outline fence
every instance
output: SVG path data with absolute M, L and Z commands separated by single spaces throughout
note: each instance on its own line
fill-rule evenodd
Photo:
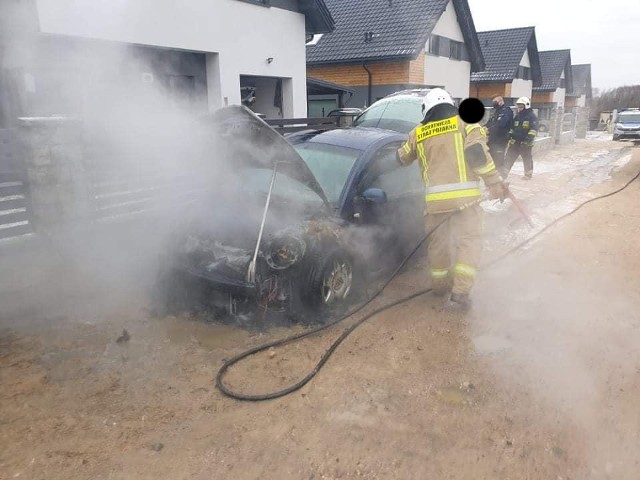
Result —
M 99 222 L 146 217 L 169 211 L 180 211 L 206 190 L 205 179 L 190 171 L 178 161 L 168 166 L 151 158 L 144 161 L 124 155 L 98 139 L 88 137 L 80 121 L 64 118 L 23 119 L 17 130 L 0 130 L 0 240 L 35 234 L 36 238 L 51 237 L 59 233 Z
M 31 215 L 30 194 L 27 179 L 27 172 L 24 163 L 19 155 L 15 130 L 0 129 L 0 239 L 18 236 L 33 232 L 33 225 Z

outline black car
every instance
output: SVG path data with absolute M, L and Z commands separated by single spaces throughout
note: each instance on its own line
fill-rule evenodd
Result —
M 396 151 L 406 139 L 406 135 L 378 129 L 356 128 L 303 132 L 284 138 L 245 107 L 228 107 L 214 113 L 210 128 L 215 132 L 216 156 L 221 159 L 215 188 L 194 207 L 174 243 L 157 289 L 165 306 L 172 308 L 191 304 L 196 296 L 199 304 L 222 314 L 238 315 L 251 312 L 284 313 L 291 317 L 323 317 L 327 311 L 348 305 L 362 286 L 392 270 L 423 236 L 424 189 L 417 164 L 402 168 L 396 160 Z

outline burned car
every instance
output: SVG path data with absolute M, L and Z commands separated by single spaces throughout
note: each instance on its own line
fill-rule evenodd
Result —
M 210 118 L 210 130 L 215 133 L 215 155 L 220 164 L 216 169 L 215 187 L 192 208 L 172 245 L 156 291 L 166 308 L 192 307 L 194 303 L 219 314 L 236 316 L 258 312 L 283 314 L 288 318 L 325 318 L 330 311 L 347 307 L 362 291 L 363 286 L 391 271 L 416 244 L 423 234 L 423 189 L 418 165 L 402 168 L 396 160 L 396 151 L 407 138 L 402 134 L 378 129 L 355 128 L 326 131 L 304 131 L 284 138 L 245 107 L 236 106 L 220 109 Z

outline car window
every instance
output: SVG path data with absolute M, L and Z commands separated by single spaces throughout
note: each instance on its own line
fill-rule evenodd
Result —
M 293 146 L 311 170 L 324 192 L 330 203 L 337 203 L 343 190 L 350 173 L 356 161 L 360 154 L 360 151 L 355 149 L 327 144 L 311 142 L 306 142 Z
M 398 163 L 396 153 L 403 143 L 395 142 L 380 149 L 376 154 L 369 172 L 370 172 L 365 178 L 361 190 L 369 188 L 379 188 L 385 191 L 388 198 L 392 198 L 407 195 L 411 195 L 423 192 L 424 188 L 421 177 L 421 173 L 418 162 L 413 162 L 411 165 L 404 167 Z
M 355 120 L 354 126 L 374 127 L 397 131 L 403 133 L 408 133 L 414 128 L 423 120 L 422 109 L 422 97 L 412 96 L 413 97 L 396 98 L 383 101 L 379 104 L 375 104 Z
M 621 114 L 618 116 L 617 123 L 640 123 L 640 113 L 636 114 Z
M 283 174 L 276 175 L 273 191 L 273 195 L 287 199 L 308 203 L 315 203 L 322 204 L 322 199 L 311 189 L 305 185 Z M 257 168 L 242 168 L 239 172 L 242 188 L 248 192 L 253 192 L 268 193 L 273 172 L 271 169 Z
M 382 102 L 378 102 L 373 105 L 360 115 L 354 122 L 354 126 L 373 127 L 377 127 L 381 117 L 386 109 L 388 102 L 384 101 Z

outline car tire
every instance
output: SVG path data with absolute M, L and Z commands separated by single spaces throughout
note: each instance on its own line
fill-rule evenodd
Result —
M 309 313 L 318 315 L 323 322 L 329 313 L 344 311 L 354 296 L 356 281 L 352 257 L 341 249 L 336 247 L 324 252 L 313 252 L 308 259 L 308 274 L 303 286 L 302 299 Z

